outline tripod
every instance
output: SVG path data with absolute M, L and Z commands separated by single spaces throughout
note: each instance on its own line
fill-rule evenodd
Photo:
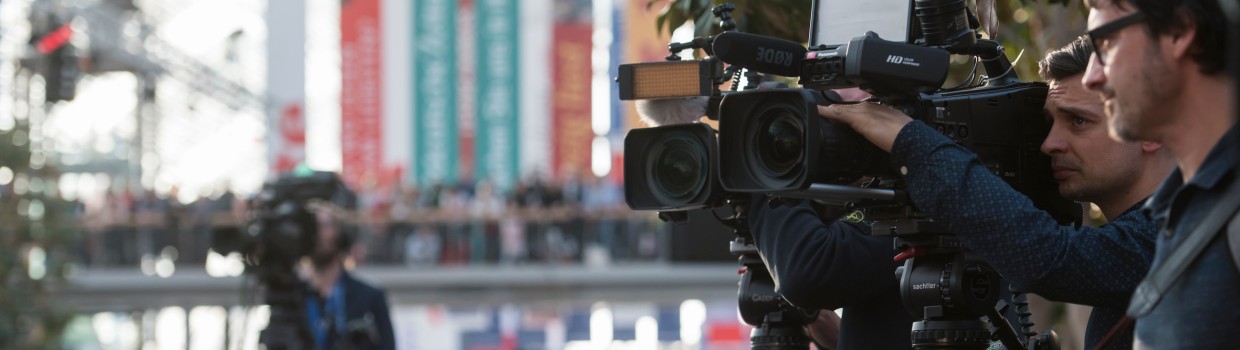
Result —
M 988 348 L 992 339 L 998 339 L 1006 349 L 1059 349 L 1054 332 L 1048 332 L 1031 340 L 1038 334 L 1029 329 L 1033 324 L 1023 295 L 1014 291 L 1012 300 L 1000 300 L 1001 281 L 999 275 L 984 261 L 963 249 L 961 243 L 932 221 L 918 219 L 901 219 L 877 221 L 872 228 L 874 234 L 896 234 L 895 246 L 903 251 L 895 258 L 905 263 L 895 271 L 900 283 L 901 299 L 906 309 L 918 320 L 912 325 L 911 338 L 914 349 L 945 349 L 978 350 Z M 1018 333 L 1003 315 L 1013 306 L 1019 316 L 1022 332 Z
M 730 252 L 739 256 L 738 261 L 742 268 L 738 292 L 738 309 L 743 321 L 755 327 L 751 334 L 751 350 L 808 349 L 810 339 L 803 327 L 816 319 L 819 311 L 797 308 L 786 301 L 776 293 L 773 278 L 759 256 L 744 213 L 747 201 L 735 199 L 729 201 L 735 214 L 731 217 L 718 219 L 726 226 L 733 230 L 737 237 L 729 245 Z
M 308 349 L 314 346 L 304 308 L 304 302 L 306 286 L 295 274 L 292 265 L 272 260 L 270 265 L 260 265 L 257 275 L 263 287 L 263 299 L 270 307 L 270 315 L 267 327 L 260 333 L 259 340 L 267 349 L 276 350 Z

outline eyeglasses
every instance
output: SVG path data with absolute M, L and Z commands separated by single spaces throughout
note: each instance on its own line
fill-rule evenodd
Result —
M 1105 51 L 1102 46 L 1101 43 L 1116 32 L 1127 27 L 1140 22 L 1146 19 L 1145 13 L 1140 12 L 1136 12 L 1112 21 L 1087 32 L 1087 34 L 1093 46 L 1094 52 L 1099 61 L 1099 65 L 1105 65 Z

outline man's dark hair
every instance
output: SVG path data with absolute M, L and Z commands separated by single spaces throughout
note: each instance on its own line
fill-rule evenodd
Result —
M 1209 75 L 1224 73 L 1225 63 L 1225 41 L 1228 24 L 1225 14 L 1220 7 L 1218 0 L 1086 0 L 1087 5 L 1094 8 L 1099 3 L 1111 3 L 1122 9 L 1131 5 L 1146 16 L 1145 26 L 1151 34 L 1156 35 L 1171 33 L 1186 29 L 1193 23 L 1196 27 L 1196 36 L 1191 48 L 1191 55 L 1201 67 L 1201 73 Z
M 1091 43 L 1087 36 L 1080 36 L 1064 47 L 1049 52 L 1044 59 L 1038 62 L 1039 69 L 1038 73 L 1044 81 L 1061 81 L 1070 77 L 1084 73 L 1091 59 L 1093 52 L 1093 48 Z

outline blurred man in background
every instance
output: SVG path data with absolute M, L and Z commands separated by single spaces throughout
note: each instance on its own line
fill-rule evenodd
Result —
M 311 288 L 306 297 L 306 313 L 312 335 L 318 349 L 395 349 L 395 342 L 386 295 L 383 291 L 355 279 L 346 271 L 345 262 L 351 251 L 354 240 L 343 223 L 343 216 L 338 209 L 324 204 L 313 204 L 308 207 L 314 212 L 317 224 L 318 239 L 315 251 L 302 262 Z

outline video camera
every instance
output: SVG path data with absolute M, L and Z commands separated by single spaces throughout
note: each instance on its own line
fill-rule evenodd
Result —
M 301 258 L 314 254 L 318 241 L 318 223 L 314 206 L 320 204 L 345 209 L 356 209 L 357 197 L 334 172 L 313 171 L 282 174 L 276 181 L 265 184 L 261 192 L 251 200 L 251 209 L 240 242 L 213 242 L 213 249 L 225 254 L 239 250 L 245 258 L 247 265 L 246 273 L 255 276 L 263 289 L 263 301 L 270 306 L 270 317 L 267 328 L 261 333 L 259 341 L 269 349 L 302 349 L 314 347 L 305 314 L 304 297 L 307 287 L 298 277 L 296 267 Z M 348 234 L 342 231 L 342 237 Z
M 1038 150 L 1050 127 L 1041 110 L 1048 91 L 1046 83 L 1020 82 L 1001 45 L 976 33 L 977 21 L 962 0 L 887 0 L 881 1 L 815 0 L 809 50 L 794 42 L 731 30 L 670 48 L 675 52 L 684 47 L 702 48 L 709 56 L 699 60 L 627 64 L 619 69 L 620 99 L 643 100 L 646 112 L 663 113 L 647 120 L 690 122 L 633 130 L 625 137 L 625 200 L 634 210 L 657 210 L 665 220 L 683 221 L 685 210 L 742 203 L 755 194 L 814 200 L 866 211 L 874 234 L 895 235 L 897 248 L 918 252 L 897 271 L 903 300 L 909 312 L 920 320 L 912 326 L 914 348 L 985 348 L 991 339 L 1000 339 L 1009 348 L 1025 348 L 1022 338 L 1036 336 L 1028 328 L 1018 335 L 996 305 L 1022 307 L 1028 304 L 1015 297 L 1008 303 L 999 303 L 1000 276 L 983 261 L 964 251 L 952 234 L 914 209 L 904 194 L 900 173 L 891 168 L 887 155 L 848 127 L 820 118 L 816 107 L 845 102 L 832 90 L 857 87 L 872 93 L 872 98 L 932 127 L 978 155 L 983 165 L 1063 223 L 1079 221 L 1080 206 L 1058 196 L 1057 185 L 1050 173 L 1050 159 Z M 952 54 L 968 56 L 985 68 L 985 77 L 972 77 L 955 88 L 944 88 Z M 756 88 L 753 76 L 743 90 L 738 85 L 741 70 L 798 78 L 802 88 Z M 731 247 L 751 273 L 762 264 L 750 261 L 756 254 L 739 215 L 727 219 L 740 236 Z M 718 121 L 719 130 L 695 121 L 702 115 Z M 781 306 L 781 315 L 795 315 L 802 310 Z M 872 177 L 865 188 L 847 185 Z M 718 88 L 732 76 L 731 92 Z M 1045 347 L 1053 336 L 1045 335 L 1037 343 Z M 967 335 L 948 339 L 940 336 L 947 333 Z M 858 24 L 854 18 L 875 20 Z M 706 100 L 705 107 L 689 107 Z
M 318 202 L 344 209 L 355 209 L 357 201 L 356 195 L 348 189 L 336 174 L 331 172 L 316 171 L 308 174 L 285 174 L 273 182 L 264 185 L 263 189 L 254 199 L 252 214 L 247 231 L 251 237 L 247 256 L 252 256 L 256 268 L 260 271 L 268 266 L 281 266 L 294 263 L 302 257 L 312 254 L 317 244 L 318 224 L 310 203 Z
M 1050 128 L 1041 111 L 1048 87 L 1044 83 L 1020 82 L 998 42 L 978 39 L 975 21 L 962 0 L 896 0 L 865 3 L 876 9 L 861 17 L 880 17 L 885 26 L 836 44 L 843 32 L 856 31 L 858 23 L 846 21 L 858 7 L 845 1 L 815 1 L 810 50 L 786 40 L 730 31 L 709 38 L 708 57 L 701 60 L 627 64 L 619 68 L 621 99 L 660 99 L 666 101 L 701 95 L 710 99 L 705 115 L 720 122 L 718 131 L 703 124 L 670 125 L 634 130 L 627 134 L 625 148 L 626 199 L 632 209 L 670 211 L 719 206 L 729 194 L 766 193 L 782 197 L 821 198 L 851 197 L 850 190 L 831 185 L 848 184 L 864 176 L 895 177 L 885 154 L 844 126 L 819 118 L 816 106 L 842 102 L 829 90 L 856 87 L 869 91 L 879 101 L 933 127 L 975 153 L 987 168 L 1065 222 L 1078 218 L 1076 205 L 1057 196 L 1057 186 L 1049 171 L 1049 160 L 1038 148 Z M 768 74 L 797 77 L 804 88 L 747 90 L 721 92 L 718 87 L 728 76 L 715 62 L 729 63 L 728 70 L 736 73 L 741 68 Z M 952 54 L 975 56 L 988 74 L 978 84 L 943 90 Z M 881 38 L 879 32 L 894 37 L 894 41 Z

